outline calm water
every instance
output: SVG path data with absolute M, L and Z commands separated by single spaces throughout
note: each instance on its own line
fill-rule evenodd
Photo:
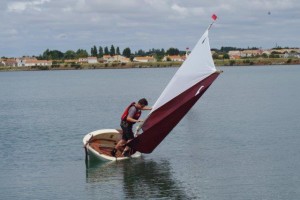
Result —
M 120 116 L 123 110 L 129 103 L 142 97 L 146 97 L 152 105 L 169 80 L 175 72 L 177 68 L 159 69 L 97 70 L 77 71 L 13 72 L 0 72 L 0 199 L 30 199 L 64 199 L 80 200 L 87 199 L 191 199 L 230 200 L 234 199 L 295 200 L 300 198 L 300 77 L 300 66 L 274 66 L 270 67 L 226 67 L 221 75 L 190 112 L 152 154 L 145 155 L 140 159 L 130 160 L 114 163 L 86 162 L 81 140 L 86 133 L 103 128 L 118 128 Z

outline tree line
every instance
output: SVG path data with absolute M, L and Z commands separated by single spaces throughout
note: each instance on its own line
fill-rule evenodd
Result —
M 113 45 L 110 46 L 110 48 L 106 46 L 104 48 L 101 45 L 97 48 L 94 44 L 93 48 L 92 46 L 89 53 L 88 51 L 83 49 L 78 49 L 77 51 L 69 50 L 65 51 L 67 52 L 62 52 L 58 50 L 50 50 L 48 49 L 44 51 L 42 55 L 38 56 L 39 59 L 52 60 L 76 59 L 81 58 L 85 58 L 90 56 L 94 57 L 101 58 L 105 55 L 111 55 L 109 56 L 120 55 L 132 59 L 137 56 L 154 56 L 157 60 L 161 60 L 165 55 L 184 55 L 186 51 L 180 51 L 176 48 L 171 47 L 166 52 L 163 48 L 161 49 L 155 49 L 153 48 L 147 51 L 145 51 L 141 49 L 137 51 L 133 52 L 131 50 L 129 47 L 126 48 L 121 52 L 120 48 Z
M 121 52 L 120 48 L 113 45 L 111 45 L 109 49 L 108 45 L 104 47 L 100 46 L 97 48 L 95 44 L 90 50 L 90 53 L 86 50 L 82 49 L 78 49 L 77 51 L 69 50 L 65 52 L 62 52 L 58 50 L 50 50 L 48 49 L 43 52 L 43 54 L 37 57 L 38 59 L 53 60 L 60 60 L 84 58 L 91 56 L 94 57 L 101 58 L 105 55 L 109 55 L 113 56 L 118 54 L 131 59 L 132 61 L 134 57 L 139 56 L 151 56 L 155 57 L 158 61 L 163 59 L 162 58 L 167 55 L 184 55 L 187 51 L 180 51 L 179 49 L 171 47 L 166 52 L 163 48 L 161 49 L 156 49 L 152 48 L 147 51 L 141 49 L 132 53 L 131 48 L 127 47 Z M 222 47 L 219 49 L 213 48 L 212 51 L 215 51 L 215 54 L 213 56 L 214 59 L 217 59 L 219 55 L 223 55 L 223 58 L 229 58 L 228 52 L 235 50 L 256 50 L 260 48 L 254 47 L 243 48 L 229 47 Z M 282 47 L 278 47 L 272 49 L 281 49 Z M 284 47 L 287 49 L 289 47 Z

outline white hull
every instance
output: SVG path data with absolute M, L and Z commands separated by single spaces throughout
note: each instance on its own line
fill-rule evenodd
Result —
M 136 152 L 132 155 L 129 157 L 125 157 L 121 155 L 120 156 L 120 152 L 117 157 L 113 157 L 110 153 L 110 151 L 114 148 L 116 143 L 122 138 L 122 136 L 121 132 L 115 129 L 103 129 L 95 131 L 94 131 L 84 136 L 83 140 L 84 148 L 85 146 L 87 152 L 90 157 L 94 157 L 100 160 L 105 161 L 111 161 L 122 160 L 132 158 L 142 157 L 140 152 Z

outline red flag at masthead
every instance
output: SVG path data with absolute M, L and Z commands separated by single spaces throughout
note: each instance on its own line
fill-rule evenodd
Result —
M 213 14 L 212 17 L 213 20 L 215 21 L 217 19 L 217 15 Z

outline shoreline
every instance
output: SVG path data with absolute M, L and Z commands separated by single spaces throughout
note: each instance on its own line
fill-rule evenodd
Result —
M 138 62 L 122 63 L 103 63 L 89 64 L 85 63 L 81 64 L 67 64 L 63 63 L 50 66 L 42 66 L 20 67 L 6 67 L 0 66 L 0 72 L 13 71 L 37 71 L 50 70 L 48 71 L 55 70 L 78 70 L 101 69 L 120 69 L 143 68 L 163 68 L 176 67 L 180 67 L 183 62 L 174 62 L 170 61 L 168 62 L 152 62 L 142 63 Z M 300 65 L 300 58 L 251 58 L 247 59 L 243 59 L 229 60 L 230 59 L 222 60 L 214 60 L 215 65 L 218 66 L 262 66 L 285 65 Z

